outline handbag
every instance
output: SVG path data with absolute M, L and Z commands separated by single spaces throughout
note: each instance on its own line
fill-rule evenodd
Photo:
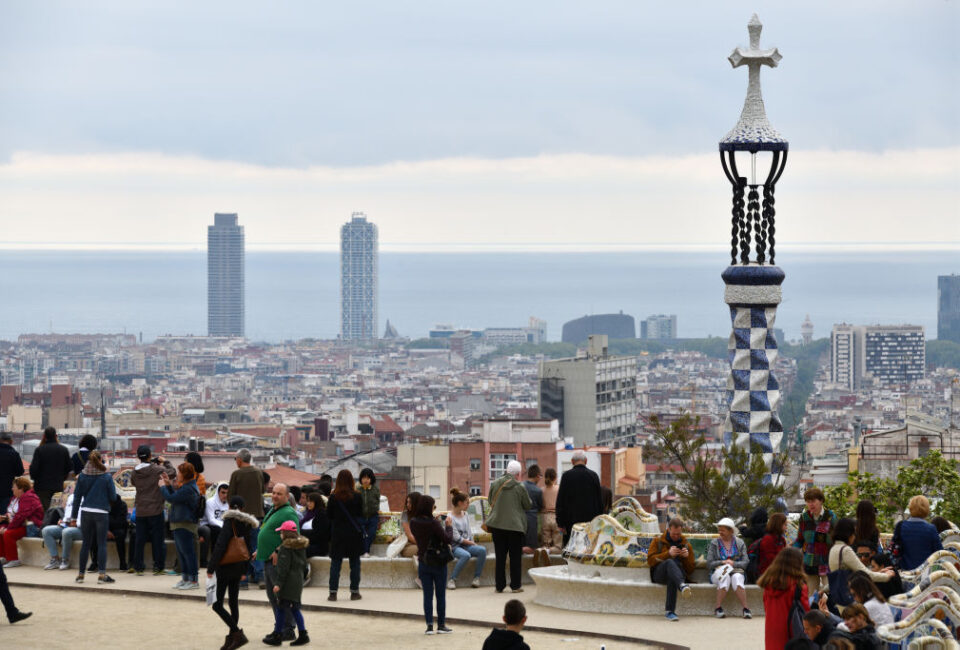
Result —
M 355 530 L 360 534 L 362 540 L 365 545 L 368 535 L 365 529 L 357 523 L 346 508 L 343 502 L 339 499 L 335 499 Z
M 841 549 L 839 558 L 840 564 L 839 568 L 835 571 L 829 572 L 827 576 L 829 587 L 829 599 L 831 604 L 838 609 L 852 604 L 854 600 L 849 589 L 849 582 L 850 570 L 843 568 L 843 551 L 848 548 L 845 544 Z
M 250 561 L 250 554 L 245 540 L 236 534 L 235 525 L 232 524 L 233 536 L 229 541 L 226 549 L 219 564 L 223 565 Z
M 454 558 L 450 545 L 441 540 L 439 541 L 435 535 L 432 536 L 424 553 L 424 559 L 425 563 L 431 566 L 444 566 L 453 560 Z
M 789 628 L 790 639 L 804 639 L 808 638 L 803 627 L 803 620 L 805 612 L 802 602 L 802 593 L 799 581 L 795 587 L 794 598 L 788 611 L 787 623 Z
M 497 492 L 494 496 L 493 500 L 490 501 L 490 505 L 491 511 L 500 493 L 505 486 L 507 481 L 503 482 Z M 485 520 L 480 527 L 485 533 L 490 533 L 490 530 Z

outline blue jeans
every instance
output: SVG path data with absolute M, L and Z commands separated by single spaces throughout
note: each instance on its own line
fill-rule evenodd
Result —
M 82 537 L 80 529 L 76 527 L 62 527 L 58 525 L 50 525 L 43 528 L 42 533 L 44 544 L 47 548 L 51 558 L 55 558 L 60 557 L 62 562 L 69 564 L 69 559 L 74 541 Z M 62 547 L 62 551 L 58 556 L 57 547 L 58 541 Z
M 83 539 L 79 559 L 79 572 L 82 576 L 85 572 L 91 545 L 94 541 L 97 545 L 97 564 L 100 574 L 106 573 L 107 555 L 107 535 L 109 520 L 109 515 L 106 513 L 84 512 L 80 524 Z
M 363 546 L 363 553 L 369 553 L 371 546 L 374 541 L 379 525 L 379 515 L 375 515 L 370 517 L 360 519 L 361 528 L 366 532 L 367 536 Z
M 450 580 L 455 581 L 471 557 L 476 558 L 476 564 L 474 576 L 480 578 L 486 559 L 486 548 L 479 544 L 474 544 L 467 546 L 457 546 L 453 548 L 453 554 L 456 561 Z
M 447 566 L 431 566 L 421 561 L 418 568 L 418 573 L 422 584 L 423 598 L 423 606 L 426 623 L 429 627 L 433 625 L 433 601 L 434 591 L 436 592 L 437 614 L 438 627 L 443 627 L 445 623 L 445 596 L 447 577 Z
M 259 559 L 250 560 L 247 578 L 256 583 L 264 581 L 264 562 Z M 257 550 L 258 537 L 259 533 L 259 527 L 251 529 L 248 541 L 248 548 L 251 555 Z
M 329 591 L 335 594 L 338 590 L 342 562 L 344 558 L 342 555 L 337 555 L 335 551 L 331 549 L 330 558 Z M 349 556 L 350 593 L 359 593 L 359 587 L 361 575 L 361 564 L 359 556 Z
M 183 581 L 197 582 L 198 578 L 198 568 L 195 544 L 197 538 L 195 533 L 190 530 L 182 528 L 177 528 L 172 531 L 181 571 Z
M 144 557 L 145 543 L 150 540 L 152 550 L 153 566 L 154 570 L 163 570 L 165 565 L 166 553 L 164 534 L 164 524 L 163 513 L 151 516 L 137 516 L 135 520 L 134 553 L 133 568 L 138 571 L 145 570 Z

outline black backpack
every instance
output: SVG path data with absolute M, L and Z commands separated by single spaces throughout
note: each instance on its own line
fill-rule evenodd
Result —
M 749 561 L 745 571 L 745 577 L 748 584 L 755 584 L 759 576 L 759 549 L 762 538 L 751 543 L 747 551 Z
M 788 623 L 790 636 L 791 640 L 796 639 L 808 639 L 803 626 L 804 615 L 806 611 L 803 606 L 802 601 L 802 592 L 799 582 L 795 587 L 795 592 L 793 600 L 788 611 Z
M 199 486 L 196 485 L 198 493 L 198 501 L 194 509 L 194 520 L 199 521 L 204 517 L 206 508 L 206 499 L 199 489 Z

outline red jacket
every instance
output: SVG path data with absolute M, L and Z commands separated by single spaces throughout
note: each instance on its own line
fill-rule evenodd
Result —
M 27 522 L 31 521 L 40 528 L 45 514 L 40 500 L 36 493 L 31 489 L 22 494 L 19 500 L 18 512 L 11 518 L 7 525 L 8 528 L 12 528 L 25 527 Z
M 765 650 L 782 650 L 790 638 L 790 633 L 788 619 L 789 611 L 795 596 L 795 584 L 791 584 L 787 590 L 775 590 L 769 587 L 765 588 L 763 592 L 763 597 L 765 613 Z M 809 600 L 806 582 L 800 579 L 801 591 L 801 601 L 805 611 L 809 609 Z
M 763 574 L 770 565 L 776 556 L 786 545 L 786 538 L 782 535 L 766 534 L 760 541 L 757 548 L 758 558 L 758 576 Z

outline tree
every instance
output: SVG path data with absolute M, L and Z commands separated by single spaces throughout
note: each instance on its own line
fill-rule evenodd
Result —
M 708 444 L 705 430 L 699 426 L 699 419 L 686 414 L 666 427 L 655 415 L 650 420 L 652 432 L 644 449 L 645 458 L 663 469 L 671 469 L 676 474 L 677 480 L 673 488 L 681 499 L 680 511 L 685 520 L 699 530 L 712 531 L 714 523 L 725 516 L 736 520 L 745 519 L 755 507 L 773 508 L 779 499 L 791 496 L 796 492 L 795 486 L 787 486 L 783 479 L 789 460 L 786 454 L 774 454 L 772 465 L 774 469 L 772 482 L 766 479 L 771 472 L 759 447 L 752 445 L 751 449 L 736 446 L 715 448 Z

